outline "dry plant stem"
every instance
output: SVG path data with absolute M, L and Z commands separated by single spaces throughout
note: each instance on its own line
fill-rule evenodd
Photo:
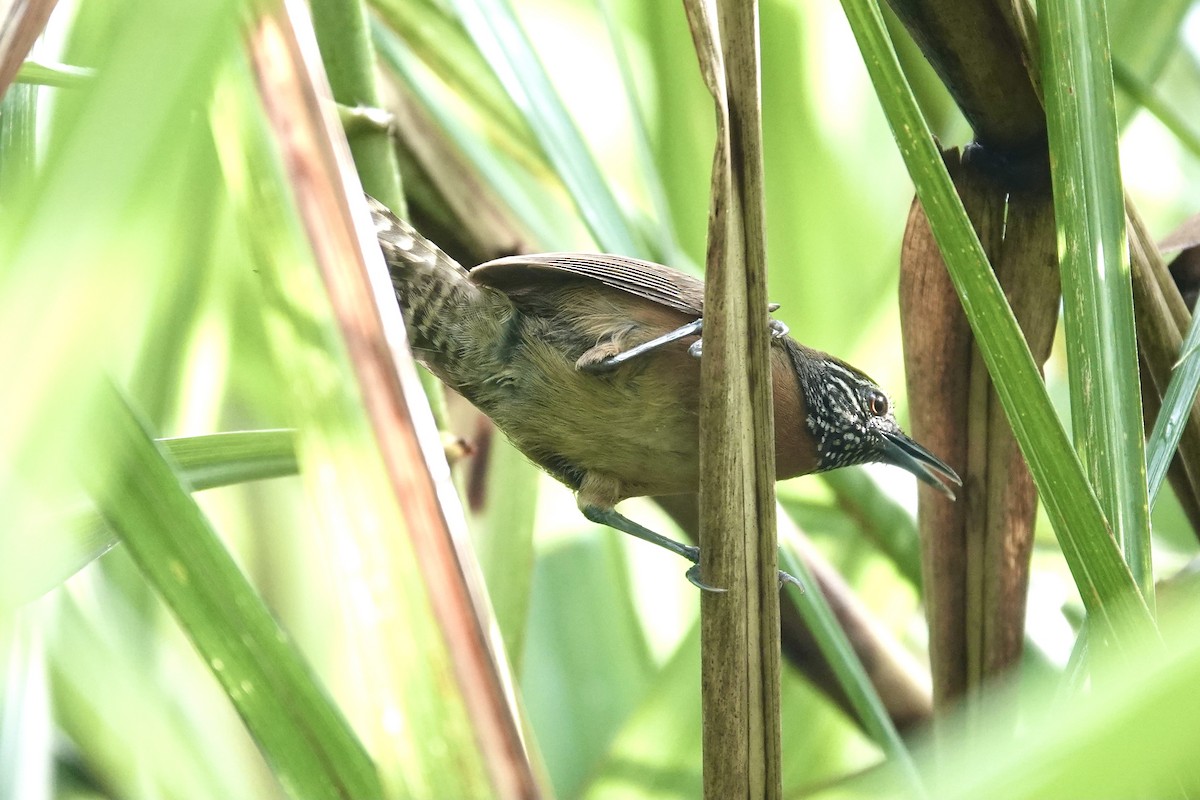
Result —
M 704 355 L 701 370 L 700 441 L 701 580 L 728 591 L 704 593 L 701 604 L 704 794 L 706 798 L 782 796 L 779 703 L 779 598 L 774 489 L 774 443 L 766 315 L 750 312 L 766 306 L 757 2 L 722 0 L 714 4 L 698 0 L 685 5 L 705 81 L 715 101 L 717 124 L 706 270 Z
M 297 204 L 355 370 L 367 414 L 427 583 L 428 596 L 442 632 L 498 798 L 540 797 L 513 707 L 510 677 L 493 650 L 493 642 L 481 622 L 487 610 L 469 554 L 461 552 L 450 528 L 464 530 L 460 508 L 443 506 L 440 496 L 453 496 L 438 436 L 422 393 L 387 276 L 365 208 L 353 215 L 346 199 L 362 202 L 349 153 L 339 129 L 311 34 L 301 42 L 292 14 L 304 15 L 297 5 L 271 5 L 250 25 L 248 48 L 270 125 L 276 132 Z
M 1006 18 L 993 0 L 889 0 L 889 4 L 907 28 L 951 93 L 981 143 L 1001 151 L 1024 151 L 1032 147 L 1045 148 L 1045 123 L 1042 108 L 1026 70 L 1021 68 L 1022 50 Z
M 817 580 L 817 586 L 805 588 L 822 592 L 868 673 L 894 724 L 901 733 L 911 732 L 928 722 L 933 714 L 929 675 L 910 653 L 873 619 L 870 612 L 832 566 L 801 532 L 793 538 L 802 545 L 798 554 Z M 780 606 L 782 651 L 793 666 L 852 718 L 855 714 L 836 676 L 823 656 L 813 636 L 793 602 L 784 593 Z M 699 526 L 697 499 L 696 495 L 676 495 L 654 498 L 689 538 L 696 542 Z M 789 524 L 785 517 L 779 516 L 781 526 Z
M 973 468 L 968 457 L 970 370 L 964 367 L 974 360 L 969 329 L 918 201 L 914 200 L 904 238 L 901 260 L 901 316 L 909 397 L 914 399 L 910 409 L 912 434 L 949 463 L 968 465 L 963 474 L 964 484 L 958 503 L 921 502 L 918 509 L 925 605 L 929 629 L 929 650 L 935 709 L 944 709 L 965 693 L 967 684 L 966 601 L 966 544 L 962 535 L 968 523 L 968 499 L 975 493 Z
M 1012 668 L 1022 654 L 1030 561 L 1036 512 L 1037 493 L 996 394 L 989 384 L 989 411 L 987 435 L 990 454 L 987 500 L 988 512 L 987 542 L 981 558 L 988 567 L 981 602 L 986 614 L 982 640 L 979 682 Z M 1059 302 L 1057 260 L 1051 195 L 1048 190 L 1011 191 L 1008 198 L 1004 240 L 996 248 L 992 262 L 1036 362 L 1042 366 L 1049 357 L 1056 327 Z
M 0 20 L 0 96 L 6 93 L 37 38 L 42 32 L 52 12 L 57 4 L 57 0 L 12 0 L 5 10 L 3 20 Z
M 944 709 L 979 690 L 986 678 L 1010 668 L 1021 655 L 1028 571 L 1035 514 L 1036 493 L 968 327 L 921 208 L 914 203 L 903 247 L 901 273 L 901 313 L 910 397 L 921 399 L 912 405 L 913 434 L 967 465 L 964 492 L 958 504 L 921 503 L 919 517 L 935 708 Z M 1038 363 L 1048 358 L 1056 317 L 1058 289 L 1049 191 L 1006 192 L 951 156 L 947 164 Z

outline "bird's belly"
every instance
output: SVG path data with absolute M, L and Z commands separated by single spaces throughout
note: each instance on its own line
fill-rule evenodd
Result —
M 598 375 L 578 370 L 569 358 L 554 348 L 527 345 L 513 365 L 506 401 L 485 410 L 524 454 L 566 482 L 575 486 L 585 473 L 594 473 L 618 480 L 623 497 L 696 491 L 698 486 L 698 362 L 683 353 L 653 353 L 607 374 Z

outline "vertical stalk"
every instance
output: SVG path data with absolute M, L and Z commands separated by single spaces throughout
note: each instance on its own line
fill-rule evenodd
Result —
M 1154 609 L 1145 456 L 1129 253 L 1117 141 L 1118 136 L 1111 63 L 1104 2 L 1096 0 L 1044 0 L 1039 4 L 1043 46 L 1043 68 L 1063 293 L 1075 447 L 1124 554 L 1131 573 L 1150 609 Z
M 311 4 L 313 23 L 322 59 L 334 98 L 338 103 L 351 108 L 374 108 L 380 105 L 375 83 L 375 55 L 367 23 L 367 13 L 362 0 L 315 0 Z M 356 168 L 365 191 L 398 213 L 406 214 L 398 166 L 391 138 L 386 129 L 372 126 L 362 126 L 346 133 Z
M 706 274 L 704 356 L 702 365 L 701 434 L 701 548 L 704 580 L 727 591 L 705 594 L 701 604 L 704 786 L 705 798 L 781 797 L 779 690 L 779 600 L 774 492 L 774 440 L 765 284 L 765 255 L 757 3 L 722 0 L 686 4 L 706 81 L 715 101 L 717 122 Z

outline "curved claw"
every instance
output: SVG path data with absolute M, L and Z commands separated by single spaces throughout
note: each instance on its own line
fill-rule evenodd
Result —
M 778 572 L 779 586 L 781 590 L 789 583 L 793 584 L 802 593 L 806 592 L 804 585 L 795 577 L 785 571 L 779 570 Z
M 698 339 L 688 347 L 688 354 L 694 358 L 698 359 L 702 357 L 702 339 Z
M 688 581 L 701 590 L 716 593 L 723 593 L 727 591 L 726 589 L 712 586 L 703 582 L 699 577 L 700 567 L 698 563 L 688 569 L 685 574 Z
M 788 335 L 790 329 L 786 324 L 779 320 L 771 319 L 768 324 L 773 339 L 778 339 Z

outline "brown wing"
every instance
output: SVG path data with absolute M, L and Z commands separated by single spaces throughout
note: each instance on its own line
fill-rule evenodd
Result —
M 701 280 L 660 264 L 613 255 L 581 253 L 548 253 L 542 254 L 509 256 L 479 265 L 470 271 L 471 280 L 511 295 L 534 291 L 544 284 L 557 285 L 567 276 L 597 281 L 606 286 L 635 295 L 695 317 L 702 316 L 704 286 Z

